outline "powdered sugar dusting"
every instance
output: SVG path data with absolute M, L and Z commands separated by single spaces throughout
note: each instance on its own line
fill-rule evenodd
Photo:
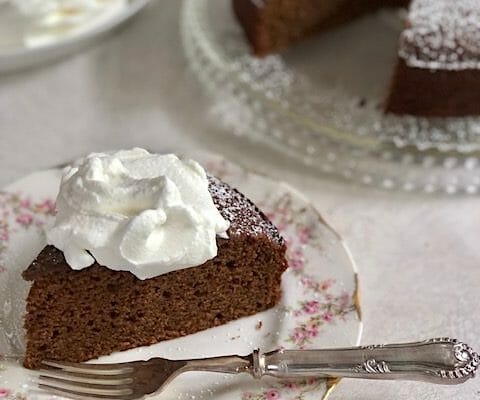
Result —
M 223 218 L 230 222 L 230 228 L 227 230 L 229 237 L 234 236 L 243 235 L 256 237 L 259 236 L 265 236 L 279 245 L 283 245 L 284 241 L 277 229 L 258 208 L 248 199 L 242 194 L 214 176 L 208 176 L 209 182 L 209 190 L 215 204 Z
M 400 41 L 399 56 L 403 58 L 409 66 L 421 68 L 454 70 L 475 69 L 480 69 L 480 0 L 412 0 L 406 30 L 401 34 Z

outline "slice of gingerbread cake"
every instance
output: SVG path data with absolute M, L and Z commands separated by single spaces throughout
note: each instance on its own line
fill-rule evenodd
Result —
M 91 155 L 66 171 L 57 201 L 58 213 L 56 224 L 47 234 L 49 243 L 22 275 L 33 284 L 27 298 L 25 367 L 37 368 L 43 359 L 81 362 L 112 353 L 187 335 L 271 308 L 279 302 L 281 277 L 287 266 L 285 256 L 286 246 L 277 229 L 255 205 L 243 195 L 215 177 L 206 175 L 199 165 L 191 161 L 185 162 L 172 155 L 158 156 L 137 149 L 127 152 Z

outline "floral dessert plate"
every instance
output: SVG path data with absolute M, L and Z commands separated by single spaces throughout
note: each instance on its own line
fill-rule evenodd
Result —
M 248 171 L 217 156 L 204 155 L 196 158 L 206 169 L 245 193 L 272 219 L 287 241 L 289 266 L 282 279 L 283 294 L 280 304 L 273 309 L 214 328 L 181 338 L 102 357 L 100 362 L 114 362 L 144 359 L 159 356 L 174 359 L 250 353 L 254 347 L 266 351 L 278 348 L 308 349 L 358 345 L 361 333 L 360 311 L 358 302 L 357 277 L 355 265 L 349 252 L 339 235 L 326 223 L 310 203 L 304 197 L 287 185 Z M 0 191 L 0 305 L 0 352 L 4 355 L 0 363 L 0 399 L 51 399 L 55 398 L 36 388 L 37 373 L 21 367 L 21 356 L 24 344 L 22 323 L 28 286 L 20 275 L 46 243 L 42 229 L 53 221 L 54 203 L 61 174 L 61 169 L 52 169 L 31 174 Z M 248 376 L 195 372 L 180 375 L 161 393 L 153 397 L 163 400 L 201 399 L 224 400 L 318 400 L 327 397 L 337 382 L 320 379 L 293 381 L 281 381 L 267 378 L 257 381 Z

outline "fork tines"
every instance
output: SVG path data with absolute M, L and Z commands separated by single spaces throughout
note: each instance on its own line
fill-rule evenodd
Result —
M 53 394 L 81 400 L 88 399 L 105 399 L 128 400 L 136 398 L 132 385 L 133 381 L 132 374 L 134 370 L 131 366 L 126 366 L 122 364 L 78 364 L 66 362 L 48 361 L 42 361 L 42 367 L 39 378 L 39 388 L 46 390 Z

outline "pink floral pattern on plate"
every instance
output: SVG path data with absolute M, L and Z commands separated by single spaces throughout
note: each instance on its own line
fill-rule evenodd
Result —
M 2 263 L 2 257 L 7 249 L 9 241 L 13 233 L 21 229 L 42 228 L 47 220 L 55 214 L 55 205 L 53 200 L 48 198 L 38 201 L 34 201 L 28 196 L 17 193 L 13 193 L 2 191 L 0 194 L 0 272 L 5 272 L 5 267 Z
M 305 250 L 307 246 L 321 247 L 321 243 L 317 239 L 311 222 L 307 225 L 301 214 L 307 212 L 306 209 L 295 210 L 290 192 L 286 194 L 269 204 L 265 203 L 261 205 L 269 219 L 274 222 L 286 240 L 287 246 L 287 256 L 289 267 L 298 278 L 299 282 L 303 288 L 305 298 L 298 302 L 298 306 L 294 308 L 289 308 L 294 318 L 298 321 L 297 325 L 289 335 L 288 342 L 292 343 L 297 349 L 304 349 L 316 337 L 320 334 L 321 327 L 327 324 L 333 323 L 355 310 L 352 297 L 349 293 L 344 291 L 339 295 L 334 295 L 329 291 L 335 283 L 334 279 L 326 279 L 319 281 L 304 271 L 307 260 Z
M 314 378 L 306 380 L 288 381 L 283 381 L 279 382 L 278 386 L 254 392 L 248 391 L 243 392 L 241 399 L 242 400 L 304 400 L 306 395 L 309 393 L 318 391 L 323 386 L 323 380 L 319 379 L 312 379 Z
M 321 333 L 323 328 L 328 325 L 336 324 L 350 314 L 356 312 L 353 295 L 345 290 L 338 292 L 335 279 L 327 278 L 320 280 L 309 274 L 307 266 L 310 261 L 306 253 L 307 248 L 313 248 L 320 252 L 322 251 L 322 242 L 317 236 L 316 225 L 324 223 L 319 214 L 315 220 L 310 219 L 311 209 L 296 206 L 293 193 L 288 190 L 280 195 L 267 195 L 265 199 L 256 202 L 258 206 L 277 227 L 286 241 L 289 268 L 293 273 L 303 291 L 302 299 L 298 301 L 297 305 L 286 307 L 291 319 L 295 321 L 294 326 L 290 331 L 287 338 L 281 347 L 287 348 L 306 349 L 311 345 L 315 345 L 315 340 Z M 324 383 L 323 379 L 310 379 L 295 381 L 280 381 L 272 387 L 254 391 L 244 391 L 240 400 L 305 400 L 308 393 L 318 392 Z M 209 171 L 229 182 L 228 177 L 235 174 L 229 167 L 229 163 L 222 159 L 217 164 L 212 160 L 209 165 Z

